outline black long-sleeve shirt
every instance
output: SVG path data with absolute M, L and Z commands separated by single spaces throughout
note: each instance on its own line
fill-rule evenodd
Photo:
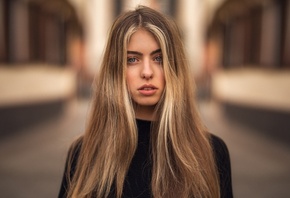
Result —
M 124 183 L 123 194 L 123 198 L 131 198 L 135 197 L 142 198 L 147 198 L 151 197 L 151 175 L 152 165 L 150 161 L 150 132 L 151 122 L 137 119 L 138 135 L 138 144 L 137 149 L 133 158 Z M 231 170 L 229 153 L 226 144 L 218 137 L 212 134 L 211 139 L 220 178 L 220 182 L 221 198 L 233 198 L 231 175 Z M 79 153 L 80 148 L 80 144 L 79 144 L 69 150 L 73 153 L 73 159 L 71 164 L 66 163 L 66 166 L 59 194 L 59 198 L 63 198 L 66 197 L 67 187 L 68 189 L 67 172 L 67 166 L 71 165 L 71 170 L 70 177 L 72 177 L 74 173 L 77 160 Z M 109 197 L 113 197 L 114 191 L 114 187 L 111 192 Z

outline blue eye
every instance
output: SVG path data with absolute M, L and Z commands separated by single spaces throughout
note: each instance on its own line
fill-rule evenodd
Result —
M 133 57 L 128 57 L 127 59 L 127 63 L 133 63 L 137 62 L 137 58 Z
M 161 55 L 159 55 L 155 57 L 154 61 L 156 61 L 160 63 L 162 63 L 163 59 Z

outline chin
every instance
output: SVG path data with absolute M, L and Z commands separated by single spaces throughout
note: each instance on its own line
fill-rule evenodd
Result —
M 149 107 L 155 106 L 157 103 L 137 103 L 138 106 Z
M 150 107 L 155 106 L 158 102 L 159 101 L 140 101 L 138 102 L 135 103 L 139 106 L 148 107 Z

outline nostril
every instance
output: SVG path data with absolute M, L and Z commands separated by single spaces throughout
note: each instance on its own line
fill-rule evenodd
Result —
M 147 79 L 151 79 L 153 76 L 152 72 L 151 74 L 147 73 L 148 74 L 144 73 L 142 74 L 142 78 Z

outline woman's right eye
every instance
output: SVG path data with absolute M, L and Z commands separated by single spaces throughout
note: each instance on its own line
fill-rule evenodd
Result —
M 127 63 L 130 64 L 136 63 L 137 62 L 137 58 L 135 57 L 128 57 L 127 59 Z

